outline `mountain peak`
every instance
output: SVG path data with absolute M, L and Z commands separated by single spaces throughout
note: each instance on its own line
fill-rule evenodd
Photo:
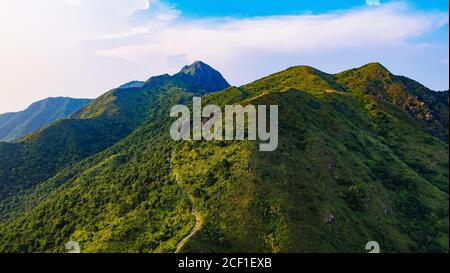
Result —
M 187 65 L 183 67 L 179 73 L 188 74 L 193 76 L 194 75 L 198 73 L 201 73 L 206 71 L 213 70 L 215 71 L 212 67 L 205 63 L 201 61 L 196 61 L 190 65 Z
M 363 67 L 358 68 L 358 70 L 360 70 L 364 72 L 369 75 L 373 75 L 384 76 L 388 77 L 393 74 L 384 66 L 380 63 L 376 62 L 372 62 L 362 66 Z
M 387 70 L 387 68 L 385 66 L 378 62 L 372 62 L 368 63 L 362 66 L 363 67 L 370 67 L 382 69 Z
M 362 82 L 361 79 L 365 82 L 370 81 L 379 81 L 384 82 L 392 80 L 394 76 L 386 67 L 381 64 L 377 62 L 373 62 L 364 65 L 360 67 L 344 71 L 337 74 L 336 75 L 341 81 L 345 81 L 350 83 L 353 82 L 353 86 L 357 82 Z
M 201 61 L 197 61 L 189 65 L 184 66 L 179 73 L 175 74 L 174 77 L 181 78 L 195 83 L 200 86 L 204 90 L 209 92 L 220 91 L 229 87 L 229 84 L 218 71 L 213 68 L 207 64 Z

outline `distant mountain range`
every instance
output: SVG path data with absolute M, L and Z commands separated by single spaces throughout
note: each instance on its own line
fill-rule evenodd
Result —
M 66 242 L 78 241 L 82 252 L 363 252 L 368 241 L 378 241 L 382 252 L 449 252 L 449 207 L 448 92 L 435 92 L 408 78 L 394 75 L 379 63 L 372 63 L 336 74 L 329 74 L 307 66 L 296 66 L 240 87 L 231 87 L 218 71 L 200 61 L 183 68 L 178 74 L 153 77 L 144 82 L 132 83 L 107 92 L 71 115 L 12 143 L 0 143 L 0 252 L 64 252 Z M 257 141 L 173 141 L 168 133 L 173 120 L 169 116 L 170 108 L 177 104 L 191 105 L 193 96 L 201 96 L 204 104 L 228 105 L 232 104 L 279 105 L 279 146 L 275 152 L 259 152 Z
M 70 98 L 59 97 L 55 98 L 48 98 L 34 103 L 25 110 L 20 112 L 12 113 L 0 114 L 0 141 L 10 141 L 18 139 L 25 135 L 42 128 L 59 119 L 68 117 L 72 113 L 88 104 L 92 100 L 86 99 L 76 99 Z

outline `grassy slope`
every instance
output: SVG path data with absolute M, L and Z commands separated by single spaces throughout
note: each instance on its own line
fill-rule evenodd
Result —
M 129 118 L 145 117 L 145 124 L 121 141 L 107 149 L 83 160 L 74 163 L 62 169 L 53 177 L 29 189 L 3 201 L 1 206 L 3 222 L 0 229 L 1 251 L 23 252 L 40 251 L 63 252 L 65 240 L 72 238 L 83 244 L 83 251 L 93 252 L 112 251 L 119 252 L 124 251 L 131 252 L 154 251 L 164 252 L 174 249 L 179 239 L 189 231 L 189 223 L 194 221 L 190 218 L 188 205 L 185 201 L 170 171 L 170 160 L 171 150 L 168 135 L 161 133 L 168 131 L 170 105 L 186 101 L 194 94 L 183 91 L 185 87 L 184 83 L 167 81 L 153 84 L 142 89 L 121 91 L 113 98 L 114 103 L 104 103 L 112 94 L 107 94 L 101 99 L 96 101 L 103 109 L 90 106 L 75 114 L 75 118 L 97 121 L 105 116 L 132 122 Z M 133 100 L 133 107 L 123 101 Z M 140 102 L 146 109 L 137 108 Z M 146 102 L 143 97 L 151 98 Z M 56 125 L 55 130 L 61 129 Z
M 164 89 L 164 83 L 157 82 L 141 88 L 117 89 L 109 91 L 85 107 L 74 113 L 71 118 L 57 121 L 53 125 L 26 136 L 14 143 L 0 143 L 0 194 L 0 200 L 8 197 L 15 198 L 16 193 L 34 186 L 54 176 L 57 172 L 74 163 L 99 152 L 111 146 L 127 136 L 147 119 L 150 109 L 156 108 Z
M 232 144 L 222 147 L 216 143 L 185 144 L 178 154 L 177 171 L 186 181 L 192 195 L 197 195 L 197 206 L 201 208 L 205 219 L 204 229 L 188 244 L 186 251 L 258 251 L 277 252 L 364 251 L 365 243 L 371 240 L 379 241 L 384 251 L 448 251 L 448 144 L 431 136 L 422 129 L 421 124 L 399 108 L 378 100 L 362 92 L 335 92 L 331 90 L 351 90 L 328 79 L 333 76 L 317 77 L 317 72 L 306 67 L 298 67 L 269 77 L 234 91 L 237 97 L 247 94 L 246 101 L 256 104 L 280 104 L 280 146 L 275 153 L 259 153 L 256 146 L 248 143 L 243 145 Z M 227 103 L 237 101 L 230 98 L 229 89 L 226 94 L 214 94 L 211 100 L 215 102 L 223 98 Z M 330 223 L 326 221 L 332 216 L 335 220 Z
M 56 175 L 21 197 L 22 203 L 3 202 L 4 211 L 17 211 L 0 224 L 0 251 L 64 251 L 64 242 L 77 240 L 85 252 L 173 252 L 178 241 L 188 234 L 194 223 L 189 207 L 174 179 L 176 173 L 202 217 L 203 227 L 185 246 L 184 251 L 210 252 L 215 251 L 308 252 L 363 251 L 368 240 L 379 240 L 383 251 L 448 251 L 448 144 L 427 132 L 421 120 L 401 108 L 367 92 L 363 88 L 346 84 L 355 80 L 326 74 L 308 67 L 296 67 L 242 87 L 208 95 L 203 102 L 222 105 L 237 102 L 280 105 L 280 146 L 275 153 L 260 153 L 255 142 L 174 142 L 168 139 L 168 109 L 178 101 L 187 102 L 192 95 L 175 88 L 159 98 L 159 107 L 149 111 L 145 124 L 121 141 L 102 152 L 65 168 Z M 97 113 L 98 108 L 93 108 L 86 113 Z

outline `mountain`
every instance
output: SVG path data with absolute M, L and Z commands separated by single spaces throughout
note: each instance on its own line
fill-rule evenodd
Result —
M 0 200 L 4 197 L 13 195 L 17 192 L 31 188 L 37 184 L 50 178 L 66 167 L 85 158 L 102 151 L 126 137 L 143 123 L 149 120 L 154 114 L 162 115 L 158 110 L 169 103 L 175 103 L 179 98 L 194 90 L 198 96 L 207 92 L 203 86 L 190 78 L 176 76 L 163 75 L 152 77 L 146 81 L 142 88 L 119 88 L 111 90 L 72 114 L 70 119 L 65 119 L 58 121 L 52 126 L 33 133 L 14 143 L 0 143 L 0 196 Z M 197 75 L 198 81 L 203 81 L 202 75 Z M 204 87 L 211 91 L 210 86 Z M 190 97 L 194 93 L 189 93 Z
M 449 124 L 448 107 L 448 91 L 440 92 L 436 92 L 429 89 L 417 82 L 402 76 L 396 76 L 389 72 L 385 67 L 378 63 L 373 63 L 364 66 L 359 69 L 355 69 L 344 72 L 337 75 L 338 80 L 350 86 L 354 92 L 360 90 L 385 102 L 396 105 L 421 121 L 422 125 L 432 134 L 442 139 L 448 143 L 448 128 Z
M 328 74 L 308 66 L 293 67 L 240 87 L 228 87 L 222 91 L 212 88 L 209 73 L 188 74 L 189 66 L 178 74 L 152 77 L 141 87 L 111 90 L 72 115 L 70 119 L 60 121 L 15 143 L 0 143 L 0 252 L 65 252 L 65 242 L 78 241 L 82 252 L 362 252 L 367 241 L 378 241 L 382 252 L 448 252 L 448 165 L 448 93 L 434 92 L 407 78 L 393 75 L 380 64 L 374 63 L 337 74 Z M 193 96 L 203 95 L 203 104 L 229 105 L 234 104 L 279 105 L 279 146 L 275 152 L 260 152 L 256 141 L 172 141 L 168 131 L 173 121 L 169 116 L 170 108 L 179 103 L 191 106 Z
M 86 99 L 76 99 L 59 97 L 57 98 L 48 98 L 34 103 L 25 110 L 17 113 L 12 113 L 0 114 L 0 141 L 10 141 L 18 139 L 25 135 L 44 127 L 48 126 L 51 123 L 59 119 L 68 117 L 72 113 L 88 104 L 92 100 Z
M 180 79 L 178 80 L 194 83 L 199 85 L 197 89 L 202 89 L 208 91 L 206 92 L 211 92 L 215 91 L 222 90 L 229 87 L 229 83 L 225 80 L 221 74 L 210 66 L 200 61 L 197 61 L 192 64 L 184 67 L 182 69 L 179 73 L 175 74 L 174 77 Z

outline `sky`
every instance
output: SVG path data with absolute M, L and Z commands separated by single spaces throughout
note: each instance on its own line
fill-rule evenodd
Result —
M 329 73 L 335 73 L 371 62 L 380 62 L 395 74 L 402 75 L 415 79 L 433 90 L 445 90 L 449 88 L 449 17 L 447 0 L 390 1 L 386 0 L 310 1 L 286 0 L 220 0 L 215 1 L 189 0 L 0 0 L 0 113 L 22 110 L 35 101 L 49 97 L 62 96 L 80 98 L 94 98 L 115 87 L 133 80 L 145 80 L 152 76 L 166 73 L 173 74 L 187 64 L 201 60 L 218 69 L 232 85 L 241 85 L 295 65 L 309 65 Z

